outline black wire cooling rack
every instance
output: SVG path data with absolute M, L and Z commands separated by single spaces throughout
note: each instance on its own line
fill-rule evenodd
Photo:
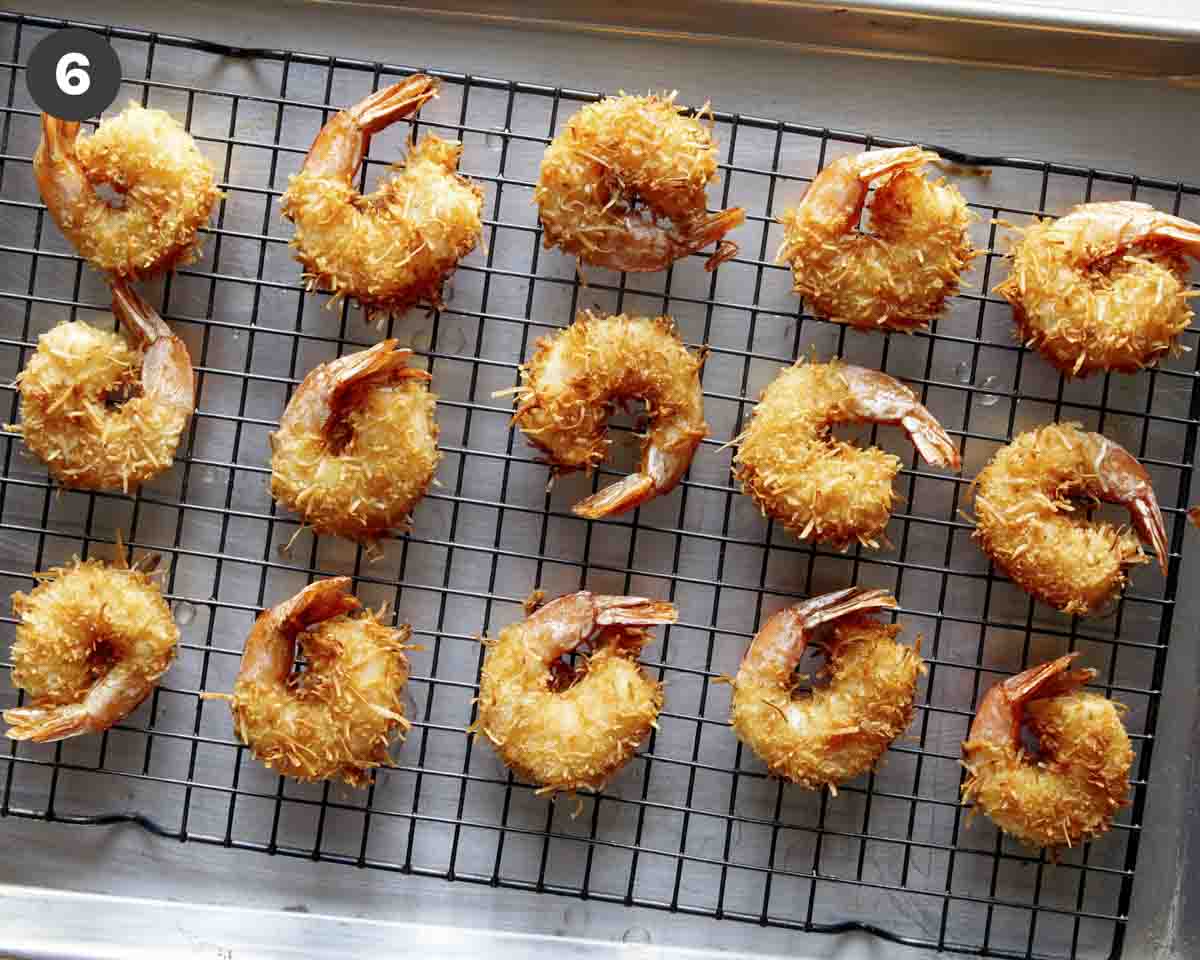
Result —
M 0 580 L 6 593 L 31 587 L 31 573 L 79 554 L 109 556 L 117 537 L 171 561 L 166 587 L 184 636 L 178 660 L 150 701 L 105 736 L 3 748 L 0 814 L 82 824 L 132 821 L 165 838 L 818 931 L 865 929 L 895 942 L 1001 957 L 1120 956 L 1134 882 L 1200 410 L 1193 352 L 1139 375 L 1068 383 L 1012 340 L 1008 308 L 988 292 L 1002 273 L 1003 225 L 1089 199 L 1137 198 L 1196 219 L 1200 187 L 1054 163 L 942 152 L 979 218 L 973 229 L 982 256 L 962 292 L 927 334 L 862 334 L 806 316 L 774 254 L 778 215 L 829 158 L 892 141 L 777 120 L 715 113 L 724 163 L 713 205 L 747 207 L 739 257 L 708 276 L 695 256 L 656 276 L 589 273 L 583 284 L 566 256 L 543 250 L 531 193 L 543 145 L 590 93 L 439 71 L 443 93 L 410 127 L 464 140 L 463 171 L 486 189 L 486 245 L 461 265 L 444 312 L 389 320 L 387 332 L 414 346 L 434 376 L 445 455 L 439 485 L 417 509 L 413 531 L 384 544 L 381 558 L 301 530 L 269 498 L 267 438 L 297 381 L 316 363 L 378 339 L 353 310 L 323 310 L 324 295 L 302 293 L 277 198 L 325 118 L 411 69 L 282 51 L 248 49 L 99 26 L 118 51 L 126 76 L 123 93 L 182 118 L 218 169 L 224 193 L 200 261 L 146 291 L 191 347 L 199 379 L 198 410 L 173 470 L 132 496 L 56 491 L 16 437 L 0 437 Z M 520 616 L 520 601 L 537 586 L 552 595 L 583 587 L 672 598 L 682 613 L 644 662 L 668 687 L 659 730 L 603 795 L 554 804 L 538 797 L 467 736 L 482 651 L 476 638 Z M 508 425 L 509 407 L 491 394 L 511 384 L 535 337 L 587 307 L 673 314 L 690 344 L 709 343 L 705 410 L 713 429 L 680 490 L 616 521 L 582 522 L 568 506 L 634 460 L 634 435 L 625 422 L 612 469 L 545 489 L 546 469 Z M 728 730 L 728 690 L 710 681 L 732 671 L 762 618 L 787 602 L 852 582 L 893 589 L 908 639 L 921 634 L 929 667 L 911 737 L 896 742 L 881 768 L 831 796 L 773 782 Z M 422 644 L 409 688 L 414 730 L 369 790 L 292 783 L 269 774 L 235 741 L 225 705 L 199 699 L 201 690 L 229 690 L 253 615 L 318 576 L 346 573 L 365 603 L 389 603 Z M 810 352 L 878 366 L 910 382 L 963 447 L 963 474 L 929 471 L 891 430 L 860 432 L 905 458 L 890 550 L 838 553 L 796 542 L 762 519 L 731 484 L 725 447 L 778 367 Z M 1078 420 L 1119 440 L 1147 464 L 1164 505 L 1173 553 L 1167 578 L 1146 567 L 1110 616 L 1089 622 L 1053 614 L 995 575 L 969 539 L 967 488 L 974 473 L 1015 432 L 1052 419 Z M 1126 703 L 1136 751 L 1132 804 L 1103 839 L 1063 853 L 1060 864 L 1010 842 L 959 806 L 959 747 L 980 693 L 999 677 L 1068 649 L 1080 649 L 1104 692 Z M 22 65 L 36 41 L 64 22 L 0 13 L 0 357 L 11 380 L 44 330 L 67 318 L 109 323 L 104 283 L 81 263 L 46 216 L 30 172 L 39 118 L 25 91 Z M 375 137 L 364 184 L 402 153 L 409 124 Z M 6 385 L 5 420 L 18 420 L 17 392 Z M 10 640 L 15 623 L 7 609 L 0 628 Z M 20 701 L 6 682 L 2 705 Z

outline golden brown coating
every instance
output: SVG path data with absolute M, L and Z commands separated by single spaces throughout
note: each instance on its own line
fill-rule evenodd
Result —
M 377 767 L 392 765 L 389 749 L 409 728 L 401 695 L 410 671 L 404 649 L 412 630 L 407 624 L 394 629 L 383 624 L 376 612 L 358 612 L 361 604 L 349 593 L 350 577 L 339 577 L 312 583 L 294 597 L 260 614 L 247 641 L 239 675 L 230 700 L 236 734 L 265 765 L 283 775 L 306 781 L 339 779 L 352 786 L 368 786 Z M 302 673 L 293 672 L 298 646 L 308 664 Z
M 917 682 L 926 669 L 918 650 L 898 643 L 899 626 L 886 625 L 865 614 L 869 610 L 893 608 L 896 600 L 884 591 L 852 588 L 814 598 L 775 613 L 754 638 L 734 681 L 731 716 L 734 733 L 760 757 L 774 775 L 812 790 L 831 789 L 873 768 L 888 747 L 911 723 Z M 834 621 L 833 636 L 826 645 L 825 683 L 797 696 L 795 670 L 816 627 Z
M 683 477 L 709 428 L 703 417 L 703 397 L 700 375 L 705 355 L 688 352 L 669 317 L 652 318 L 624 315 L 599 315 L 583 309 L 572 325 L 550 337 L 540 338 L 529 361 L 521 367 L 522 385 L 514 391 L 518 404 L 513 421 L 546 456 L 556 473 L 593 469 L 605 461 L 610 443 L 606 422 L 617 406 L 637 399 L 646 403 L 647 417 L 640 470 L 575 505 L 574 512 L 589 519 L 622 513 L 673 489 Z
M 717 177 L 718 152 L 710 128 L 697 117 L 685 116 L 673 93 L 668 96 L 612 96 L 587 105 L 573 115 L 545 152 L 534 197 L 544 230 L 544 247 L 558 246 L 588 264 L 617 270 L 640 272 L 664 270 L 676 260 L 715 242 L 719 246 L 705 265 L 710 270 L 738 253 L 736 244 L 721 238 L 744 221 L 744 210 L 736 208 L 709 215 L 706 211 L 706 189 Z
M 317 136 L 300 173 L 292 176 L 281 202 L 281 212 L 296 225 L 292 243 L 310 289 L 321 287 L 334 291 L 334 302 L 343 297 L 354 298 L 371 314 L 400 314 L 418 302 L 440 307 L 443 283 L 463 256 L 476 247 L 482 233 L 483 191 L 456 172 L 463 145 L 428 134 L 410 150 L 408 157 L 371 195 L 361 195 L 353 182 L 366 153 L 370 135 L 415 111 L 436 94 L 437 80 L 418 75 L 379 91 L 330 119 Z
M 207 223 L 213 206 L 219 197 L 212 163 L 201 154 L 191 136 L 169 114 L 131 102 L 121 114 L 103 121 L 92 135 L 79 135 L 79 124 L 42 114 L 42 139 L 34 158 L 34 171 L 43 200 L 61 230 L 84 258 L 99 270 L 134 279 L 196 261 L 200 251 L 199 229 Z M 114 207 L 96 192 L 97 185 L 106 185 L 121 194 L 122 202 Z
M 1178 337 L 1190 324 L 1193 314 L 1189 304 L 1188 265 L 1184 254 L 1200 259 L 1200 225 L 1159 212 L 1145 202 L 1095 202 L 1076 206 L 1063 218 L 1038 220 L 1022 230 L 1013 251 L 1010 275 L 994 290 L 1011 303 L 1020 338 L 1070 378 L 1107 370 L 1133 373 L 1178 348 Z
M 14 593 L 13 609 L 19 620 L 12 652 L 14 685 L 30 694 L 31 706 L 4 711 L 8 738 L 44 742 L 104 731 L 131 713 L 151 692 L 174 658 L 180 634 L 157 583 L 143 571 L 127 567 L 123 550 L 118 543 L 118 563 L 112 566 L 91 558 L 35 575 L 40 583 L 30 594 Z
M 764 511 L 797 537 L 844 547 L 854 541 L 877 548 L 888 522 L 894 497 L 892 482 L 902 463 L 897 457 L 878 448 L 862 448 L 833 437 L 831 430 L 835 425 L 866 422 L 901 425 L 927 463 L 959 469 L 961 460 L 951 439 L 911 390 L 881 372 L 839 362 L 813 363 L 802 361 L 784 370 L 763 392 L 748 425 L 738 438 L 733 472 L 744 490 Z
M 1124 707 L 1098 694 L 1078 689 L 1096 674 L 1092 669 L 1068 670 L 1075 653 L 1028 670 L 995 685 L 985 694 L 963 747 L 963 762 L 970 774 L 963 787 L 963 800 L 973 800 L 1004 832 L 1034 847 L 1071 846 L 1107 832 L 1118 809 L 1128 803 L 1128 775 L 1134 756 L 1121 717 Z M 1031 757 L 1021 742 L 1021 725 L 1026 724 L 1039 742 L 1039 752 Z
M 481 675 L 476 732 L 486 737 L 504 762 L 521 778 L 539 785 L 543 793 L 599 790 L 632 757 L 638 745 L 648 736 L 662 706 L 662 686 L 648 677 L 636 660 L 650 636 L 643 626 L 674 622 L 677 615 L 674 605 L 642 598 L 594 595 L 585 591 L 560 597 L 520 622 L 506 626 L 489 646 Z M 586 645 L 590 652 L 574 671 L 559 658 Z
M 967 233 L 972 217 L 959 190 L 942 180 L 932 184 L 918 171 L 924 164 L 939 160 L 938 154 L 914 146 L 870 151 L 836 159 L 817 175 L 798 206 L 783 213 L 784 238 L 777 259 L 792 265 L 795 291 L 816 315 L 863 329 L 892 329 L 908 332 L 923 328 L 942 311 L 946 299 L 957 292 L 962 275 L 976 255 Z M 872 182 L 887 177 L 870 199 L 870 234 L 857 230 Z
M 152 308 L 120 280 L 113 288 L 113 311 L 125 327 L 129 339 L 79 321 L 60 324 L 39 338 L 37 350 L 16 379 L 21 398 L 22 423 L 17 427 L 30 450 L 43 461 L 54 478 L 65 487 L 129 491 L 172 466 L 174 455 L 194 408 L 194 376 L 187 348 Z
M 297 514 L 319 534 L 336 534 L 371 544 L 392 529 L 403 527 L 432 481 L 441 456 L 437 446 L 436 396 L 427 389 L 429 373 L 407 367 L 412 351 L 398 348 L 396 339 L 315 367 L 297 389 L 284 413 L 278 430 L 272 436 L 272 497 Z
M 974 480 L 975 539 L 995 564 L 1032 596 L 1068 613 L 1083 615 L 1095 613 L 1125 585 L 1127 568 L 1147 561 L 1135 533 L 1107 522 L 1092 522 L 1071 498 L 1116 503 L 1129 509 L 1135 529 L 1145 543 L 1152 545 L 1164 575 L 1167 567 L 1167 545 L 1162 516 L 1147 472 L 1125 449 L 1101 435 L 1084 431 L 1076 424 L 1052 424 L 1021 434 L 1000 450 Z

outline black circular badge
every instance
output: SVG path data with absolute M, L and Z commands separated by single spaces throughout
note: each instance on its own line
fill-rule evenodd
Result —
M 117 95 L 121 80 L 121 68 L 116 52 L 102 36 L 91 31 L 77 28 L 66 28 L 49 35 L 36 45 L 27 61 L 26 80 L 30 95 L 38 107 L 47 114 L 69 121 L 82 121 L 99 115 L 112 104 Z

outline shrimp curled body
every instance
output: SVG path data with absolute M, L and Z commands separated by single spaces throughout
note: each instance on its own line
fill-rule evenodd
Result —
M 931 184 L 917 169 L 939 156 L 915 146 L 869 151 L 835 160 L 816 176 L 800 203 L 781 217 L 785 235 L 777 260 L 792 265 L 795 293 L 804 296 L 814 313 L 862 329 L 891 329 L 909 332 L 924 327 L 941 312 L 947 298 L 957 292 L 962 274 L 977 254 L 969 240 L 968 227 L 972 219 L 961 193 L 943 180 Z M 872 182 L 887 176 L 869 204 L 871 234 L 856 231 Z
M 196 261 L 199 250 L 198 230 L 208 222 L 213 205 L 221 195 L 216 186 L 213 167 L 181 125 L 164 111 L 146 109 L 133 102 L 119 115 L 103 121 L 92 135 L 79 135 L 79 124 L 42 114 L 42 139 L 34 157 L 34 172 L 42 198 L 59 227 L 83 257 L 99 270 L 121 277 L 135 279 Z M 120 205 L 109 204 L 95 189 L 105 183 L 123 196 Z
M 589 104 L 576 113 L 545 151 L 534 196 L 543 226 L 545 247 L 559 246 L 588 265 L 633 272 L 662 271 L 674 261 L 715 242 L 718 248 L 705 264 L 709 270 L 738 253 L 736 245 L 721 238 L 744 221 L 744 211 L 738 207 L 710 215 L 706 213 L 706 186 L 716 177 L 718 157 L 710 129 L 697 118 L 684 115 L 672 96 L 621 96 Z
M 371 135 L 415 111 L 436 94 L 437 80 L 417 75 L 375 93 L 349 109 L 337 113 L 319 132 L 299 173 L 292 176 L 281 202 L 282 213 L 296 225 L 292 243 L 311 290 L 319 286 L 333 290 L 336 299 L 351 296 L 371 313 L 400 314 L 418 302 L 441 307 L 443 282 L 462 258 L 476 246 L 482 233 L 482 190 L 456 172 L 463 145 L 429 134 L 412 148 L 404 164 L 373 193 L 363 197 L 352 182 L 366 155 Z
M 812 790 L 835 787 L 871 769 L 892 741 L 910 726 L 917 683 L 926 666 L 917 651 L 897 642 L 898 626 L 886 625 L 865 614 L 872 610 L 893 608 L 897 601 L 884 591 L 852 588 L 814 598 L 781 610 L 768 620 L 752 641 L 733 684 L 732 717 L 734 733 L 766 763 L 772 774 Z M 795 669 L 809 641 L 809 633 L 820 625 L 835 622 L 833 636 L 826 646 L 828 683 L 799 698 L 795 695 Z
M 149 695 L 174 658 L 180 634 L 157 584 L 143 571 L 126 567 L 123 552 L 117 566 L 90 559 L 38 574 L 39 585 L 28 594 L 14 593 L 13 608 L 20 620 L 13 649 L 12 683 L 32 696 L 32 706 L 6 710 L 3 717 L 11 726 L 6 735 L 15 740 L 52 741 L 85 734 L 103 732 L 129 714 Z
M 521 777 L 542 787 L 542 792 L 598 790 L 626 763 L 651 730 L 662 704 L 662 688 L 646 675 L 635 659 L 650 636 L 643 626 L 674 622 L 677 614 L 674 605 L 636 597 L 594 595 L 586 591 L 559 597 L 522 621 L 506 627 L 489 646 L 481 677 L 477 731 L 488 739 L 504 762 Z M 591 650 L 585 662 L 573 671 L 559 658 L 587 643 Z
M 112 309 L 127 331 L 128 339 L 80 321 L 61 323 L 39 338 L 38 348 L 16 380 L 22 401 L 22 421 L 19 428 L 29 449 L 45 463 L 53 476 L 65 487 L 129 491 L 170 467 L 180 439 L 194 409 L 194 376 L 188 350 L 157 313 L 130 288 L 119 280 L 113 289 Z M 113 410 L 110 405 L 126 396 L 130 397 Z
M 970 774 L 963 787 L 963 800 L 973 800 L 1003 831 L 1031 846 L 1071 846 L 1108 831 L 1115 813 L 1128 802 L 1128 776 L 1134 755 L 1121 716 L 1124 707 L 1098 694 L 1078 689 L 1096 675 L 1093 669 L 1068 669 L 1075 653 L 1027 670 L 992 687 L 984 696 L 963 747 L 963 763 Z M 1022 725 L 1026 723 L 1039 742 L 1038 755 L 1029 757 L 1020 737 Z
M 407 624 L 396 629 L 384 625 L 375 613 L 352 615 L 361 605 L 349 592 L 350 578 L 341 577 L 315 582 L 290 599 L 260 614 L 247 640 L 239 674 L 230 700 L 236 734 L 268 768 L 306 782 L 338 778 L 355 787 L 369 784 L 374 769 L 391 764 L 389 749 L 396 737 L 409 729 L 401 696 L 410 671 L 404 649 L 412 630 Z M 304 673 L 293 673 L 297 644 L 309 662 Z
M 829 435 L 836 424 L 864 422 L 901 425 L 927 463 L 959 469 L 960 457 L 950 437 L 909 388 L 881 372 L 842 363 L 810 363 L 802 361 L 784 370 L 763 392 L 749 424 L 739 437 L 733 470 L 744 491 L 753 497 L 765 514 L 775 518 L 797 537 L 843 546 L 855 540 L 876 547 L 887 525 L 894 496 L 892 482 L 900 467 L 899 458 L 876 447 L 864 449 Z
M 680 482 L 708 428 L 703 418 L 703 398 L 700 373 L 705 358 L 689 353 L 668 317 L 649 318 L 623 315 L 598 315 L 582 310 L 572 325 L 553 336 L 539 340 L 532 358 L 521 368 L 522 385 L 514 391 L 519 402 L 513 421 L 547 456 L 556 473 L 593 469 L 605 460 L 609 444 L 606 423 L 617 402 L 644 399 L 648 410 L 648 423 L 639 470 L 575 505 L 576 515 L 593 518 L 622 513 L 673 489 Z
M 369 543 L 392 529 L 403 526 L 432 481 L 441 456 L 437 447 L 436 396 L 425 387 L 430 374 L 406 366 L 412 351 L 398 348 L 396 339 L 315 367 L 305 378 L 287 406 L 277 431 L 271 436 L 272 456 L 271 493 L 279 502 L 302 517 L 318 534 L 334 534 Z
M 975 537 L 984 551 L 1009 577 L 1034 597 L 1068 613 L 1083 615 L 1094 613 L 1125 585 L 1127 568 L 1147 561 L 1137 538 L 1152 546 L 1164 575 L 1167 568 L 1168 548 L 1162 515 L 1148 473 L 1124 448 L 1102 436 L 1065 423 L 1053 424 L 1021 434 L 998 452 L 974 480 Z M 1129 509 L 1137 535 L 1107 522 L 1092 522 L 1069 498 L 1116 503 Z
M 1200 225 L 1159 212 L 1146 203 L 1122 201 L 1081 204 L 1060 219 L 1037 220 L 1023 230 L 1012 252 L 1011 274 L 994 290 L 1011 303 L 1020 338 L 1068 376 L 1085 376 L 1098 371 L 1134 372 L 1176 349 L 1178 336 L 1188 327 L 1194 315 L 1189 305 L 1188 266 L 1184 254 L 1200 259 Z

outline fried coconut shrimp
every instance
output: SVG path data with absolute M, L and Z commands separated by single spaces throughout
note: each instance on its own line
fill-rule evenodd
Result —
M 899 458 L 876 447 L 864 449 L 831 436 L 831 429 L 838 424 L 866 422 L 901 426 L 924 459 L 933 465 L 960 469 L 960 457 L 950 437 L 910 389 L 882 372 L 838 362 L 812 363 L 802 361 L 784 371 L 764 390 L 749 424 L 738 438 L 733 470 L 744 491 L 753 497 L 765 514 L 779 521 L 795 536 L 843 547 L 854 540 L 876 548 L 887 524 L 895 495 L 891 484 L 901 465 Z
M 153 690 L 174 659 L 180 633 L 157 584 L 149 574 L 127 565 L 123 548 L 118 543 L 118 560 L 114 566 L 90 559 L 35 575 L 40 584 L 28 594 L 13 594 L 13 609 L 19 620 L 12 652 L 14 685 L 30 694 L 32 705 L 3 712 L 9 739 L 49 742 L 89 733 L 101 733 L 130 714 Z
M 913 146 L 869 151 L 835 160 L 817 175 L 798 206 L 783 213 L 784 238 L 777 260 L 792 265 L 795 293 L 804 296 L 814 313 L 861 329 L 889 329 L 907 332 L 923 328 L 942 311 L 946 299 L 958 291 L 961 276 L 977 253 L 969 242 L 968 227 L 972 219 L 959 189 L 941 180 L 932 184 L 919 171 L 920 166 L 940 159 L 936 153 Z M 872 183 L 887 176 L 869 204 L 871 234 L 856 230 Z
M 1146 203 L 1125 201 L 1082 204 L 1060 219 L 1038 220 L 1023 230 L 1013 251 L 1011 273 L 994 291 L 1011 303 L 1020 338 L 1068 376 L 1085 376 L 1097 371 L 1112 370 L 1133 373 L 1177 348 L 1177 337 L 1189 326 L 1193 313 L 1189 305 L 1188 266 L 1185 255 L 1200 259 L 1200 225 L 1159 212 Z
M 609 444 L 606 422 L 617 404 L 640 398 L 646 403 L 648 421 L 639 470 L 573 506 L 574 513 L 592 519 L 622 513 L 672 490 L 684 476 L 700 443 L 707 434 L 700 376 L 705 357 L 688 352 L 669 317 L 650 318 L 626 315 L 598 315 L 584 309 L 569 328 L 538 341 L 532 358 L 521 368 L 522 385 L 514 390 L 518 404 L 513 420 L 534 444 L 544 451 L 556 473 L 593 469 L 605 460 Z
M 1134 756 L 1121 717 L 1124 707 L 1100 695 L 1079 689 L 1096 675 L 1094 669 L 1068 669 L 1077 652 L 1030 669 L 993 686 L 984 696 L 963 746 L 963 763 L 970 774 L 963 787 L 963 800 L 972 800 L 1006 833 L 1034 847 L 1072 845 L 1107 832 L 1117 811 L 1127 803 L 1128 775 Z M 1038 754 L 1030 757 L 1020 738 L 1024 723 L 1039 742 Z
M 766 763 L 771 773 L 808 789 L 830 788 L 835 795 L 837 786 L 871 769 L 896 737 L 903 733 L 911 722 L 917 681 L 926 668 L 918 651 L 896 642 L 900 627 L 884 624 L 865 614 L 869 611 L 896 607 L 896 600 L 885 591 L 850 588 L 808 600 L 776 612 L 755 636 L 733 683 L 732 722 L 735 734 Z M 833 637 L 825 645 L 827 683 L 797 697 L 795 670 L 809 642 L 812 630 L 834 621 Z
M 744 221 L 744 211 L 738 207 L 712 214 L 706 213 L 706 188 L 717 176 L 718 153 L 710 128 L 697 117 L 685 116 L 673 93 L 668 96 L 617 96 L 586 105 L 572 117 L 545 151 L 534 198 L 539 208 L 546 249 L 555 246 L 593 266 L 631 272 L 663 271 L 675 261 L 716 242 L 717 248 L 705 265 L 710 270 L 737 254 L 737 244 L 721 238 Z
M 247 641 L 233 695 L 206 695 L 230 700 L 236 734 L 265 765 L 283 775 L 306 781 L 340 779 L 353 786 L 369 785 L 374 768 L 392 764 L 388 748 L 409 729 L 401 696 L 410 671 L 404 648 L 412 632 L 408 624 L 396 629 L 384 625 L 376 612 L 358 613 L 361 603 L 349 593 L 350 577 L 337 577 L 313 583 L 288 600 L 260 614 Z M 303 673 L 293 670 L 298 645 L 308 664 Z
M 641 669 L 636 658 L 650 636 L 643 626 L 674 622 L 678 614 L 673 604 L 634 597 L 597 595 L 584 591 L 555 599 L 524 620 L 504 628 L 489 646 L 482 672 L 475 731 L 488 739 L 504 762 L 521 778 L 540 785 L 543 793 L 599 790 L 632 756 L 655 722 L 662 704 L 662 688 Z M 591 653 L 574 670 L 559 658 L 586 645 Z
M 194 374 L 186 345 L 170 329 L 157 312 L 120 279 L 113 286 L 112 310 L 125 328 L 127 338 L 80 321 L 62 323 L 40 337 L 36 351 L 16 379 L 22 402 L 22 424 L 12 428 L 22 433 L 29 449 L 44 462 L 59 484 L 71 488 L 131 490 L 170 467 L 179 441 L 194 409 Z
M 428 134 L 411 149 L 406 160 L 373 194 L 362 196 L 352 182 L 360 168 L 372 134 L 409 115 L 436 95 L 437 80 L 418 74 L 375 93 L 354 106 L 336 114 L 319 132 L 299 174 L 292 176 L 281 202 L 282 214 L 294 223 L 297 231 L 292 242 L 311 291 L 319 286 L 333 290 L 336 299 L 352 297 L 370 313 L 401 313 L 418 302 L 440 307 L 443 282 L 462 258 L 476 246 L 482 233 L 483 191 L 456 172 L 463 145 Z
M 201 154 L 189 133 L 166 112 L 144 108 L 133 102 L 119 115 L 103 121 L 92 135 L 79 135 L 79 124 L 42 114 L 42 138 L 32 164 L 42 198 L 52 217 L 80 254 L 96 268 L 115 275 L 135 279 L 196 261 L 199 251 L 198 230 L 208 222 L 212 208 L 219 197 L 212 163 Z M 97 185 L 107 185 L 120 194 L 120 203 L 110 203 L 96 192 Z
M 1097 433 L 1085 432 L 1076 424 L 1052 424 L 1021 434 L 1000 450 L 974 480 L 975 539 L 996 565 L 1033 597 L 1071 614 L 1093 614 L 1125 585 L 1127 568 L 1147 561 L 1135 534 L 1106 522 L 1093 522 L 1073 499 L 1114 503 L 1127 507 L 1140 540 L 1152 546 L 1164 576 L 1167 570 L 1168 549 L 1163 520 L 1148 473 L 1124 448 Z
M 319 365 L 302 381 L 285 410 L 278 431 L 271 435 L 272 459 L 271 493 L 276 500 L 297 514 L 319 534 L 334 534 L 369 543 L 392 529 L 406 525 L 410 512 L 429 487 L 441 457 L 437 447 L 436 396 L 427 389 L 430 374 L 407 366 L 412 350 L 397 348 L 398 340 L 388 339 L 371 348 Z

